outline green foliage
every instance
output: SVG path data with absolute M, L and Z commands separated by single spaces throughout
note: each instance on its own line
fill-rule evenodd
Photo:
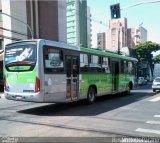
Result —
M 152 52 L 157 52 L 155 51 L 160 50 L 160 45 L 156 43 L 150 42 L 152 41 L 148 41 L 146 42 L 138 44 L 140 45 L 135 46 L 136 50 L 136 55 L 139 61 L 148 61 L 149 62 L 153 60 L 153 57 Z
M 155 56 L 153 60 L 154 60 L 154 63 L 160 63 L 160 54 L 156 56 Z
M 153 57 L 152 52 L 156 52 L 156 51 L 160 50 L 160 45 L 156 43 L 149 41 L 146 42 L 138 44 L 140 45 L 135 46 L 136 56 L 139 61 L 139 62 L 144 61 L 149 62 L 147 63 L 151 66 L 150 67 L 153 75 L 153 70 L 154 66 L 153 64 L 154 60 Z

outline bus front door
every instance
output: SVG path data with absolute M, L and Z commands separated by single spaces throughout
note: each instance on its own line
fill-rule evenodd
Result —
M 118 90 L 119 78 L 118 74 L 119 76 L 119 63 L 117 62 L 112 62 L 112 92 L 117 92 Z
M 66 99 L 69 100 L 73 101 L 78 99 L 78 90 L 79 90 L 78 86 L 79 88 L 78 83 L 79 73 L 78 58 L 77 56 L 73 56 L 67 55 L 66 58 L 66 81 L 67 79 L 66 83 L 67 83 Z

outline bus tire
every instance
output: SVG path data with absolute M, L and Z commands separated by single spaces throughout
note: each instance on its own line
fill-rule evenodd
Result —
M 96 91 L 94 87 L 90 87 L 88 91 L 87 98 L 87 99 L 88 104 L 93 104 L 95 102 L 96 96 Z

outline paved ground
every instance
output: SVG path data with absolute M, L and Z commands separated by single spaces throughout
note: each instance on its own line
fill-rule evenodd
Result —
M 3 92 L 0 92 L 0 98 L 4 99 L 5 97 Z
M 3 98 L 4 100 L 5 97 L 3 92 L 0 92 L 0 98 Z
M 81 102 L 77 102 L 69 104 L 50 104 L 46 103 L 40 104 L 25 102 L 14 101 L 3 99 L 5 98 L 0 99 L 0 136 L 32 137 L 160 137 L 160 94 L 152 92 L 150 85 L 145 86 L 141 86 L 139 89 L 133 90 L 130 96 L 123 95 L 103 97 L 98 99 L 96 103 L 92 105 L 86 105 Z

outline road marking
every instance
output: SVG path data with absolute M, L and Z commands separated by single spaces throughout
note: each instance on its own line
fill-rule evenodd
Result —
M 160 115 L 154 115 L 154 117 L 158 117 L 159 119 Z
M 139 128 L 134 131 L 140 132 L 147 133 L 160 134 L 160 130 L 155 130 L 147 129 Z
M 155 102 L 160 101 L 160 97 L 156 97 L 150 100 L 149 101 L 151 102 Z
M 152 124 L 160 124 L 160 121 L 148 121 L 145 123 Z

